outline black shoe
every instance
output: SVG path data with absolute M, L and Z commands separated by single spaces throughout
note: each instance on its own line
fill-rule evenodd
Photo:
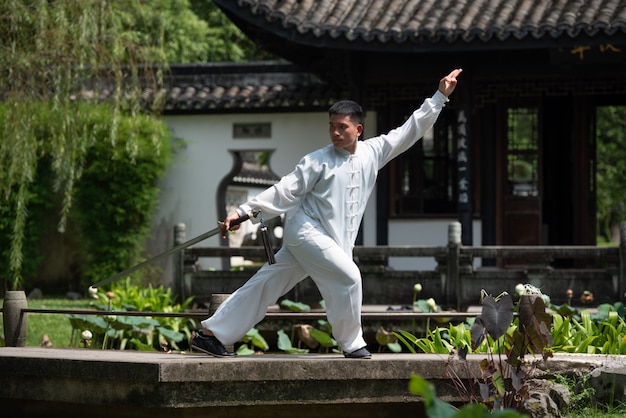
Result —
M 199 351 L 212 356 L 217 357 L 230 357 L 235 356 L 235 353 L 227 350 L 221 342 L 214 336 L 209 336 L 205 335 L 201 332 L 198 332 L 194 337 L 191 345 L 192 351 Z
M 344 353 L 344 357 L 346 358 L 359 359 L 369 359 L 372 357 L 370 352 L 365 348 L 367 347 L 363 347 L 350 353 Z

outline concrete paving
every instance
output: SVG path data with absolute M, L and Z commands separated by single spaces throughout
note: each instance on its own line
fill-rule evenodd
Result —
M 436 384 L 438 397 L 451 402 L 459 400 L 457 391 L 453 388 L 451 376 L 455 375 L 466 383 L 479 374 L 478 364 L 486 355 L 471 355 L 464 361 L 445 355 L 375 353 L 370 360 L 345 359 L 341 354 L 310 354 L 302 355 L 270 354 L 220 359 L 194 353 L 166 353 L 108 350 L 24 347 L 1 347 L 0 352 L 0 415 L 9 417 L 78 416 L 137 417 L 158 416 L 179 417 L 194 416 L 217 417 L 318 417 L 322 415 L 352 417 L 396 417 L 402 414 L 418 418 L 423 412 L 420 399 L 408 393 L 408 381 L 414 372 Z M 623 392 L 626 363 L 625 356 L 556 355 L 545 364 L 537 359 L 537 366 L 552 371 L 576 368 L 590 372 L 599 370 L 617 379 Z

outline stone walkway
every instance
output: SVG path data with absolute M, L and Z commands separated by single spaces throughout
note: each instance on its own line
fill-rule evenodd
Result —
M 439 398 L 450 402 L 458 400 L 458 395 L 452 387 L 450 375 L 452 371 L 465 381 L 479 375 L 478 363 L 487 355 L 471 355 L 464 361 L 442 355 L 410 354 L 374 354 L 371 360 L 351 360 L 338 354 L 274 355 L 244 356 L 228 359 L 219 359 L 193 353 L 174 354 L 130 351 L 26 347 L 22 348 L 4 347 L 0 349 L 0 409 L 2 416 L 21 417 L 58 416 L 111 417 L 200 416 L 207 417 L 317 417 L 321 416 L 374 417 L 420 416 L 422 406 L 419 399 L 408 394 L 408 381 L 415 372 L 436 385 Z M 557 374 L 561 370 L 577 369 L 595 373 L 600 382 L 609 382 L 619 390 L 618 398 L 623 394 L 626 381 L 626 356 L 557 355 L 545 365 L 537 365 Z

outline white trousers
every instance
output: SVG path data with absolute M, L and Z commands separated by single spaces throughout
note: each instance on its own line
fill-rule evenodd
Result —
M 285 245 L 276 253 L 276 264 L 265 264 L 241 287 L 234 292 L 222 303 L 213 316 L 201 322 L 202 326 L 212 332 L 225 345 L 234 344 L 265 317 L 268 306 L 273 305 L 299 282 L 310 276 L 318 288 L 326 306 L 327 318 L 332 327 L 334 337 L 344 352 L 350 352 L 366 346 L 363 336 L 361 323 L 362 283 L 360 271 L 354 262 L 351 255 L 346 254 L 331 238 L 317 229 L 308 230 L 307 236 L 296 245 Z

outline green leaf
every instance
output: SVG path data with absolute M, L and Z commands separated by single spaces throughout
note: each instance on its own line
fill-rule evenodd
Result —
M 252 355 L 256 352 L 250 348 L 246 345 L 242 345 L 237 349 L 236 353 L 241 356 Z
M 133 338 L 129 341 L 140 351 L 156 351 L 150 344 L 146 344 L 142 342 L 138 339 L 137 338 Z
M 505 390 L 505 383 L 501 373 L 498 371 L 493 375 L 492 382 L 494 387 L 499 397 L 501 398 L 504 396 Z
M 286 299 L 285 299 L 280 302 L 280 306 L 290 309 L 291 311 L 298 312 L 309 312 L 312 310 L 311 309 L 310 305 L 304 304 L 305 303 L 296 302 Z
M 422 396 L 424 402 L 426 413 L 429 418 L 446 418 L 453 417 L 457 410 L 449 404 L 437 398 L 434 385 L 426 380 L 422 377 L 416 374 L 412 374 L 409 383 L 409 389 L 410 393 Z
M 89 329 L 95 332 L 101 333 L 108 329 L 108 325 L 106 321 L 100 316 L 86 315 L 71 315 L 69 319 L 72 326 L 74 328 L 81 330 Z
M 310 335 L 324 347 L 333 347 L 337 346 L 337 342 L 327 333 L 323 331 L 319 330 L 315 328 L 311 328 L 309 331 Z
M 454 347 L 446 340 L 441 336 L 441 332 L 442 328 L 437 327 L 431 334 L 430 330 L 429 333 L 432 337 L 433 344 L 436 351 L 436 353 L 443 354 L 447 354 L 453 351 Z
M 278 338 L 277 345 L 277 346 L 280 350 L 285 351 L 292 349 L 293 347 L 290 339 L 285 332 L 282 329 L 277 331 Z
M 160 334 L 164 337 L 169 341 L 179 342 L 183 340 L 185 336 L 182 332 L 172 330 L 168 328 L 160 326 L 156 328 Z
M 269 346 L 267 342 L 264 338 L 256 328 L 251 328 L 241 340 L 243 342 L 251 342 L 255 347 L 259 348 L 264 351 L 268 350 Z
M 391 351 L 395 353 L 399 353 L 403 350 L 402 349 L 401 345 L 397 342 L 387 343 L 387 348 Z
M 292 344 L 289 338 L 283 330 L 277 331 L 278 337 L 278 342 L 277 344 L 279 349 L 289 354 L 304 354 L 309 352 L 309 349 L 300 349 L 292 346 Z
M 492 415 L 484 405 L 480 403 L 470 403 L 463 406 L 458 412 L 453 415 L 453 418 L 472 418 L 491 417 Z
M 421 311 L 426 313 L 428 312 L 432 312 L 432 309 L 424 299 L 421 299 L 414 302 L 414 306 L 415 306 Z
M 309 353 L 310 350 L 308 349 L 304 349 L 293 347 L 291 349 L 285 350 L 286 353 L 291 354 L 304 354 Z
M 411 353 L 416 354 L 416 351 L 414 347 L 415 343 L 417 339 L 416 337 L 406 331 L 402 330 L 397 331 L 399 332 L 393 332 Z

